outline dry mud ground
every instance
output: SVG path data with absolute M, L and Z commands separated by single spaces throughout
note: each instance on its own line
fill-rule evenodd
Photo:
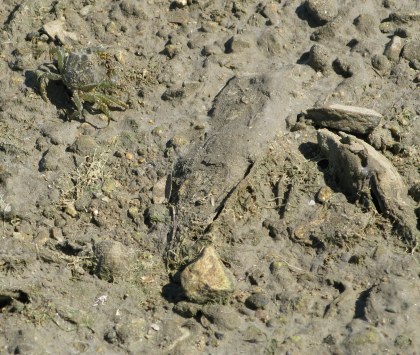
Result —
M 0 8 L 0 199 L 1 218 L 0 255 L 0 354 L 123 354 L 127 353 L 180 354 L 328 354 L 419 354 L 420 345 L 418 233 L 419 203 L 419 136 L 420 2 L 415 0 L 234 1 L 230 0 L 146 1 L 124 0 L 2 0 Z M 68 119 L 75 109 L 71 91 L 58 80 L 47 83 L 47 103 L 40 97 L 36 69 L 50 61 L 50 48 L 63 45 L 73 52 L 100 45 L 108 47 L 107 61 L 119 72 L 119 85 L 107 91 L 130 106 L 125 110 L 113 109 L 111 123 L 93 106 L 85 102 L 84 119 Z M 334 151 L 324 155 L 317 140 L 318 129 L 306 114 L 306 110 L 326 104 L 341 104 L 372 109 L 384 116 L 371 134 L 355 134 L 394 167 L 370 176 L 351 193 L 340 177 L 354 178 L 357 172 L 339 164 Z M 180 284 L 179 272 L 211 243 L 236 280 L 235 290 L 227 300 L 199 305 L 188 301 Z M 386 186 L 391 169 L 400 186 Z

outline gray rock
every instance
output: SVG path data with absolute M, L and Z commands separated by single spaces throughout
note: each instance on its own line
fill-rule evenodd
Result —
M 134 318 L 133 318 L 120 323 L 116 324 L 114 328 L 116 335 L 119 341 L 123 343 L 132 343 L 137 341 L 143 337 L 146 332 L 147 328 L 147 321 L 142 318 Z
M 279 34 L 277 29 L 273 27 L 270 27 L 263 31 L 257 41 L 257 44 L 260 50 L 265 54 L 278 55 L 285 51 L 284 42 Z
M 266 5 L 265 5 L 261 13 L 264 17 L 268 19 L 267 24 L 270 25 L 277 25 L 279 21 L 279 5 L 275 3 L 270 3 Z
M 353 106 L 349 106 L 338 104 L 332 104 L 317 108 L 312 108 L 307 111 L 308 117 L 317 125 L 330 128 L 341 131 L 359 134 L 365 134 L 371 132 L 380 122 L 382 115 L 374 110 Z
M 127 17 L 145 17 L 144 12 L 140 6 L 141 4 L 136 1 L 132 0 L 122 0 L 120 4 L 120 8 L 123 15 Z
M 168 177 L 164 176 L 155 183 L 152 190 L 153 202 L 156 204 L 163 204 L 167 202 L 167 198 L 166 198 L 169 194 L 167 184 Z
M 197 304 L 185 301 L 181 301 L 176 304 L 173 309 L 174 312 L 186 318 L 191 318 L 196 316 L 201 309 L 202 306 Z
M 309 54 L 308 65 L 312 67 L 314 70 L 319 71 L 324 73 L 328 71 L 331 67 L 331 62 L 330 51 L 325 47 L 321 45 L 317 44 L 316 44 L 311 47 Z
M 77 41 L 79 37 L 77 33 L 64 30 L 66 26 L 66 24 L 64 20 L 58 19 L 47 23 L 43 25 L 43 30 L 50 38 L 54 40 L 58 39 L 62 44 L 70 44 Z
M 309 13 L 317 24 L 322 25 L 332 20 L 337 16 L 338 12 L 337 6 L 335 0 L 307 0 L 305 4 L 307 9 Z
M 387 57 L 385 55 L 379 54 L 375 54 L 377 55 L 372 56 L 371 62 L 373 67 L 379 71 L 380 73 L 384 74 L 388 72 L 389 72 L 391 66 L 389 61 Z
M 383 126 L 381 125 L 377 127 L 368 135 L 367 142 L 371 145 L 376 149 L 382 151 L 389 149 L 395 144 L 395 141 L 390 130 Z
M 209 21 L 204 21 L 202 24 L 201 30 L 204 32 L 209 33 L 213 33 L 217 31 L 218 30 L 218 26 L 217 22 Z
M 245 304 L 247 307 L 253 310 L 259 309 L 265 307 L 269 302 L 269 298 L 264 294 L 260 292 L 253 294 L 246 299 Z
M 418 62 L 420 62 L 420 41 L 418 40 L 412 40 L 405 45 L 402 52 L 402 56 L 406 59 L 413 63 L 417 61 Z
M 341 16 L 337 16 L 337 18 L 321 27 L 318 28 L 311 34 L 310 39 L 313 41 L 323 41 L 327 42 L 333 40 L 339 32 L 339 30 L 343 25 L 344 20 Z
M 240 318 L 236 310 L 229 306 L 212 304 L 203 307 L 202 312 L 205 317 L 220 330 L 234 330 L 239 328 L 241 323 Z
M 110 240 L 106 240 L 97 244 L 94 249 L 95 256 L 97 263 L 95 274 L 100 278 L 107 281 L 112 282 L 116 279 L 126 277 L 132 267 L 133 257 L 132 259 L 133 254 L 122 244 L 118 242 Z
M 244 331 L 243 332 L 243 337 L 247 342 L 254 343 L 263 343 L 267 341 L 267 334 L 260 329 L 259 327 L 252 325 L 251 325 Z
M 403 334 L 396 336 L 394 343 L 396 347 L 404 349 L 407 348 L 412 345 L 412 340 L 410 337 L 410 336 Z
M 354 20 L 354 24 L 358 31 L 363 34 L 363 35 L 368 36 L 374 33 L 378 30 L 379 20 L 378 22 L 377 17 L 375 17 L 369 14 L 362 14 Z
M 195 261 L 185 268 L 181 275 L 181 283 L 187 297 L 191 300 L 198 303 L 206 303 L 212 301 L 225 301 L 234 290 L 235 286 L 235 281 L 233 276 L 229 270 L 227 270 L 219 258 L 213 246 L 207 246 Z
M 112 198 L 118 186 L 116 180 L 111 178 L 106 178 L 103 182 L 101 189 L 105 196 Z
M 332 66 L 335 72 L 345 78 L 349 78 L 358 75 L 358 81 L 361 76 L 361 74 L 363 71 L 364 66 L 357 57 L 347 57 L 343 58 L 336 58 L 332 64 Z M 362 85 L 362 83 L 359 84 Z
M 414 10 L 412 11 L 401 11 L 395 12 L 390 14 L 389 19 L 391 21 L 398 24 L 406 24 L 412 22 L 419 22 L 420 20 L 420 11 L 418 10 Z
M 51 146 L 44 154 L 41 160 L 40 159 L 39 167 L 41 171 L 54 171 L 59 169 L 60 164 L 60 160 L 64 151 L 63 147 L 57 146 Z
M 246 49 L 250 48 L 250 42 L 244 38 L 236 36 L 233 37 L 227 41 L 225 45 L 226 53 L 238 53 L 243 51 Z
M 387 44 L 384 51 L 384 55 L 390 60 L 395 62 L 398 61 L 400 56 L 403 45 L 402 39 L 398 36 L 393 36 L 392 38 Z
M 168 223 L 170 220 L 170 216 L 168 208 L 163 204 L 152 204 L 146 211 L 145 216 L 145 220 L 146 224 L 150 227 L 154 226 L 160 223 Z
M 82 135 L 77 138 L 73 144 L 69 147 L 71 151 L 75 152 L 82 156 L 91 156 L 96 152 L 99 147 L 97 143 L 95 141 L 93 137 L 86 135 Z

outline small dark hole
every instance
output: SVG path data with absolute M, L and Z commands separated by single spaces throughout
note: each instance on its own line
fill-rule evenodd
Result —
M 378 213 L 382 213 L 383 212 L 379 201 L 373 190 L 371 188 L 370 192 L 371 198 L 374 205 Z
M 345 287 L 343 283 L 335 281 L 334 280 L 333 287 L 336 289 L 340 292 L 340 294 L 344 292 L 345 291 Z
M 26 304 L 29 303 L 30 303 L 30 299 L 28 294 L 26 292 L 19 290 L 18 293 L 19 293 L 17 298 L 16 299 L 22 303 Z
M 77 256 L 83 249 L 82 247 L 78 247 L 70 244 L 66 241 L 65 243 L 58 245 L 57 244 L 57 249 L 64 253 L 65 254 L 71 256 Z
M 359 42 L 358 40 L 354 39 L 353 39 L 349 41 L 346 46 L 352 48 L 354 48 Z
M 7 295 L 0 295 L 0 311 L 3 308 L 11 305 L 13 301 L 13 298 Z

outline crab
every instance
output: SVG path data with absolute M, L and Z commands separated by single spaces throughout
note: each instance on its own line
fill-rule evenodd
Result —
M 37 71 L 37 76 L 40 94 L 44 101 L 48 102 L 46 88 L 49 80 L 61 81 L 72 93 L 71 99 L 77 110 L 71 115 L 71 119 L 77 115 L 80 120 L 83 116 L 83 103 L 86 102 L 96 105 L 97 108 L 108 117 L 108 126 L 111 119 L 112 119 L 109 107 L 117 107 L 125 110 L 129 107 L 125 102 L 104 93 L 105 89 L 116 86 L 116 78 L 113 70 L 109 64 L 109 56 L 103 48 L 90 48 L 84 51 L 78 52 L 67 52 L 63 47 L 56 47 L 51 50 L 51 54 L 56 60 L 56 65 L 52 64 L 41 66 Z

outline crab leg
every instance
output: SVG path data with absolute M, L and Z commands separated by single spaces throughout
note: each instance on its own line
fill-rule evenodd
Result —
M 79 117 L 79 119 L 81 118 L 83 110 L 83 104 L 78 92 L 79 91 L 74 91 L 72 95 L 72 100 L 76 107 L 77 113 Z
M 98 95 L 97 93 L 94 93 L 80 92 L 80 98 L 84 100 L 93 104 L 96 104 L 101 111 L 107 116 L 108 120 L 108 126 L 112 118 L 112 117 L 107 105 L 107 103 L 102 100 Z
M 59 72 L 62 73 L 63 71 L 66 55 L 65 51 L 61 48 L 54 47 L 51 51 L 50 53 L 53 55 L 56 54 L 57 60 L 57 64 Z
M 122 101 L 107 95 L 97 92 L 94 95 L 96 96 L 107 105 L 111 105 L 116 106 L 127 110 L 128 106 L 125 102 Z
M 61 80 L 61 75 L 55 73 L 47 72 L 37 72 L 37 80 L 39 83 L 39 89 L 41 96 L 46 103 L 48 101 L 46 87 L 49 79 L 50 80 L 57 80 L 55 81 Z

